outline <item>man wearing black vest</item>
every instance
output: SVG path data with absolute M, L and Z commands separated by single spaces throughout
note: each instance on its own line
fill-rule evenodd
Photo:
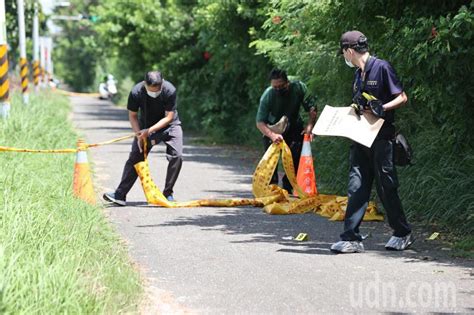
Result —
M 161 73 L 157 71 L 151 71 L 145 74 L 145 80 L 135 85 L 129 95 L 127 107 L 129 114 L 129 119 L 132 129 L 136 134 L 129 157 L 124 167 L 122 178 L 118 188 L 112 193 L 105 193 L 102 197 L 106 200 L 122 206 L 126 206 L 126 196 L 134 184 L 138 176 L 134 167 L 135 164 L 144 160 L 144 155 L 143 151 L 145 140 L 147 153 L 151 150 L 152 146 L 161 142 L 164 142 L 166 146 L 166 156 L 168 160 L 168 165 L 165 186 L 163 193 L 169 201 L 174 201 L 173 194 L 173 189 L 181 169 L 182 163 L 183 134 L 177 110 L 176 88 L 169 82 L 163 79 Z
M 344 224 L 344 231 L 340 236 L 342 240 L 330 246 L 332 251 L 338 253 L 348 253 L 363 252 L 364 248 L 362 242 L 363 238 L 360 233 L 359 229 L 369 202 L 373 180 L 376 182 L 377 193 L 385 209 L 389 224 L 393 230 L 393 234 L 385 246 L 389 250 L 403 250 L 410 246 L 413 241 L 411 234 L 411 228 L 406 219 L 398 193 L 398 180 L 393 158 L 393 140 L 395 136 L 394 117 L 394 110 L 400 107 L 406 103 L 407 97 L 393 68 L 387 61 L 379 59 L 369 54 L 367 38 L 360 31 L 349 31 L 342 35 L 340 43 L 340 51 L 349 67 L 356 67 L 355 78 L 353 85 L 353 100 L 357 105 L 357 112 L 361 114 L 367 112 L 385 120 L 383 125 L 371 147 L 367 148 L 359 143 L 353 142 L 350 149 L 350 165 L 348 191 L 348 202 Z

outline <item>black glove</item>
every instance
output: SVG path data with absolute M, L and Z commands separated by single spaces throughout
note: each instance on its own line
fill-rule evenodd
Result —
M 353 103 L 358 105 L 361 109 L 365 108 L 368 104 L 367 105 L 367 101 L 360 91 L 353 96 Z
M 354 103 L 352 104 L 351 105 L 351 106 L 354 110 L 357 115 L 360 116 L 362 115 L 362 112 L 363 108 L 359 105 Z
M 385 118 L 385 112 L 383 107 L 383 103 L 379 100 L 370 100 L 372 101 L 368 101 L 368 105 L 375 116 L 383 118 L 384 116 Z

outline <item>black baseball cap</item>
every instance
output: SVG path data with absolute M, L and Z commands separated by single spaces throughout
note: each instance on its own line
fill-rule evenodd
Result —
M 364 52 L 368 51 L 368 45 L 367 38 L 364 34 L 359 31 L 356 30 L 350 31 L 344 33 L 341 37 L 340 42 L 340 52 L 342 55 L 343 49 L 352 48 L 359 52 Z

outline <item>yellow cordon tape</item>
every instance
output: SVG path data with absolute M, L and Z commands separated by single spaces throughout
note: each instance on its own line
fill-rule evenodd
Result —
M 135 134 L 132 134 L 118 138 L 113 139 L 108 141 L 101 142 L 94 144 L 85 144 L 86 149 L 87 148 L 90 148 L 100 146 L 109 144 L 122 141 L 127 139 L 135 137 Z
M 58 149 L 44 150 L 28 149 L 24 149 L 8 147 L 0 146 L 0 152 L 17 152 L 36 153 L 75 153 L 79 150 L 77 149 Z
M 89 148 L 96 147 L 113 143 L 125 140 L 131 138 L 135 137 L 135 134 L 132 134 L 125 136 L 106 141 L 93 144 L 89 144 L 85 143 L 79 147 L 74 149 L 51 149 L 47 150 L 31 149 L 26 149 L 0 146 L 0 152 L 14 152 L 37 153 L 75 153 L 85 150 Z
M 268 149 L 259 163 L 253 176 L 252 190 L 255 198 L 251 199 L 207 199 L 185 202 L 169 202 L 158 188 L 151 178 L 150 174 L 148 161 L 145 156 L 144 161 L 135 164 L 135 168 L 138 174 L 148 203 L 154 205 L 170 208 L 185 207 L 231 207 L 249 205 L 259 207 L 263 207 L 264 211 L 270 214 L 291 214 L 313 212 L 329 218 L 334 221 L 339 221 L 344 219 L 345 211 L 347 204 L 347 197 L 342 197 L 334 195 L 321 195 L 309 196 L 304 193 L 296 183 L 296 179 L 291 152 L 286 143 L 283 142 L 279 144 L 272 144 Z M 303 197 L 300 199 L 294 199 L 290 197 L 287 191 L 275 185 L 270 185 L 270 180 L 279 160 L 281 152 L 284 169 L 293 188 L 297 190 Z M 363 220 L 368 221 L 383 221 L 383 216 L 377 213 L 375 204 L 371 202 L 367 210 Z
M 313 212 L 329 218 L 334 221 L 339 221 L 344 219 L 347 202 L 347 197 L 320 194 L 313 196 L 309 196 L 297 185 L 293 161 L 290 149 L 284 141 L 270 146 L 258 164 L 253 176 L 252 189 L 255 198 L 241 199 L 206 199 L 184 202 L 169 202 L 158 188 L 151 178 L 149 168 L 148 160 L 145 155 L 144 161 L 135 164 L 135 168 L 138 174 L 148 203 L 154 205 L 170 208 L 215 207 L 225 207 L 248 206 L 263 207 L 264 211 L 270 214 L 292 214 Z M 118 138 L 93 144 L 82 143 L 75 149 L 55 149 L 47 150 L 25 149 L 0 146 L 0 152 L 52 153 L 76 153 L 90 148 L 113 143 L 133 138 L 135 133 Z M 281 155 L 285 172 L 293 188 L 303 198 L 299 199 L 291 198 L 287 191 L 275 185 L 271 185 L 270 181 Z M 383 216 L 377 212 L 375 203 L 370 202 L 363 221 L 383 221 Z
M 57 93 L 70 96 L 79 96 L 98 97 L 101 95 L 98 93 L 86 93 L 72 92 L 59 89 L 54 89 Z

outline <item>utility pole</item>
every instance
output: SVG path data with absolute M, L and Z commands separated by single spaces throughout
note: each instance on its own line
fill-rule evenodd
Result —
M 38 7 L 38 3 L 36 0 L 34 3 L 33 31 L 33 71 L 35 90 L 39 92 L 39 77 L 40 73 L 39 64 L 39 28 Z
M 26 56 L 26 39 L 25 30 L 24 7 L 24 0 L 17 0 L 18 18 L 19 33 L 20 55 L 20 69 L 21 83 L 23 96 L 23 100 L 24 104 L 28 104 L 28 68 Z
M 10 109 L 9 94 L 9 87 L 8 70 L 9 70 L 7 53 L 8 49 L 6 33 L 5 3 L 5 0 L 0 0 L 0 96 L 1 112 L 1 116 L 6 120 L 9 116 Z

